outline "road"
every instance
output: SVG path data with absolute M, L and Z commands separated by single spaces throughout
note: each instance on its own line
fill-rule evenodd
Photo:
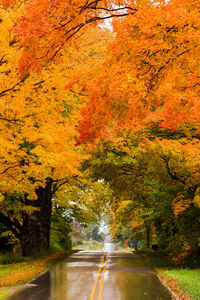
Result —
M 159 299 L 167 300 L 172 298 L 169 293 L 159 281 L 152 270 L 147 266 L 141 257 L 131 252 L 109 251 L 82 251 L 71 256 L 67 259 L 55 265 L 51 269 L 34 280 L 30 284 L 26 284 L 23 289 L 8 298 L 10 300 L 139 300 L 150 299 L 154 300 Z

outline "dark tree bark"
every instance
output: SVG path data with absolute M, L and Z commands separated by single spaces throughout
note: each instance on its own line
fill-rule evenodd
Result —
M 146 242 L 147 248 L 150 248 L 151 240 L 151 230 L 150 225 L 147 224 L 147 222 L 144 222 L 146 230 Z
M 37 234 L 38 236 L 37 228 L 37 224 L 35 219 L 34 219 L 29 215 L 25 214 L 23 217 L 23 223 L 20 230 L 20 234 L 19 239 L 21 248 L 22 256 L 29 256 L 38 251 L 39 251 L 37 241 Z
M 41 187 L 40 187 L 36 190 L 38 206 L 40 210 L 36 213 L 37 217 L 37 247 L 39 251 L 48 250 L 50 245 L 50 227 L 51 223 L 52 203 L 52 191 L 51 193 L 53 181 L 52 179 L 47 179 L 45 188 Z
M 150 248 L 150 228 L 148 228 L 146 229 L 147 243 L 147 248 Z
M 50 245 L 50 226 L 51 222 L 52 202 L 52 189 L 53 181 L 51 178 L 47 178 L 45 187 L 40 187 L 36 190 L 37 200 L 29 200 L 26 194 L 23 198 L 18 199 L 22 205 L 27 206 L 27 205 L 37 209 L 32 213 L 30 214 L 25 211 L 22 214 L 22 222 L 17 220 L 18 219 L 11 220 L 10 216 L 12 216 L 12 210 L 6 215 L 0 212 L 0 221 L 18 238 L 20 242 L 21 250 L 23 256 L 30 256 L 36 252 L 40 252 L 44 250 L 48 250 Z

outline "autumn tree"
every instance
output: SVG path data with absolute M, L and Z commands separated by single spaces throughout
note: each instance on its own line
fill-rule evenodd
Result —
M 0 189 L 3 199 L 1 203 L 1 220 L 7 227 L 20 241 L 23 255 L 27 255 L 37 250 L 49 248 L 49 237 L 52 203 L 52 198 L 62 185 L 77 184 L 77 177 L 81 174 L 78 170 L 80 160 L 84 158 L 82 150 L 75 147 L 75 128 L 78 118 L 76 111 L 81 105 L 76 97 L 68 96 L 64 88 L 71 72 L 78 68 L 77 61 L 79 61 L 79 69 L 85 70 L 86 64 L 95 64 L 104 54 L 104 45 L 110 36 L 108 31 L 95 33 L 92 28 L 86 37 L 83 32 L 80 38 L 81 52 L 74 48 L 66 49 L 65 57 L 59 66 L 49 67 L 40 75 L 32 74 L 20 80 L 18 76 L 17 63 L 22 50 L 20 45 L 13 40 L 13 36 L 9 29 L 14 25 L 17 18 L 24 10 L 23 5 L 6 11 L 1 9 L 0 33 L 2 37 L 1 42 L 1 65 L 0 93 L 1 99 L 0 112 L 1 146 Z

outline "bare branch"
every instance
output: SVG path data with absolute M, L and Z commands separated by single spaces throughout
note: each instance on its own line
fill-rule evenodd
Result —
M 7 95 L 8 92 L 12 91 L 14 92 L 19 90 L 15 88 L 18 87 L 20 84 L 25 82 L 25 81 L 29 76 L 29 74 L 28 74 L 17 83 L 10 88 L 2 91 L 0 93 L 0 97 L 2 97 L 6 95 Z

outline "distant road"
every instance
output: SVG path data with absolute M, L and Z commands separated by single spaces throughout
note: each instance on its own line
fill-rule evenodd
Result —
M 113 243 L 109 242 L 110 243 L 104 243 L 103 251 L 108 252 L 117 251 L 118 249 L 118 244 L 117 243 Z
M 10 300 L 148 300 L 156 300 L 160 299 L 167 300 L 172 298 L 167 290 L 160 282 L 152 270 L 147 266 L 142 258 L 135 254 L 130 252 L 111 251 L 116 245 L 105 245 L 105 251 L 84 251 L 74 254 L 64 261 L 55 265 L 47 272 L 31 282 L 31 284 L 26 284 L 22 290 L 7 298 Z

